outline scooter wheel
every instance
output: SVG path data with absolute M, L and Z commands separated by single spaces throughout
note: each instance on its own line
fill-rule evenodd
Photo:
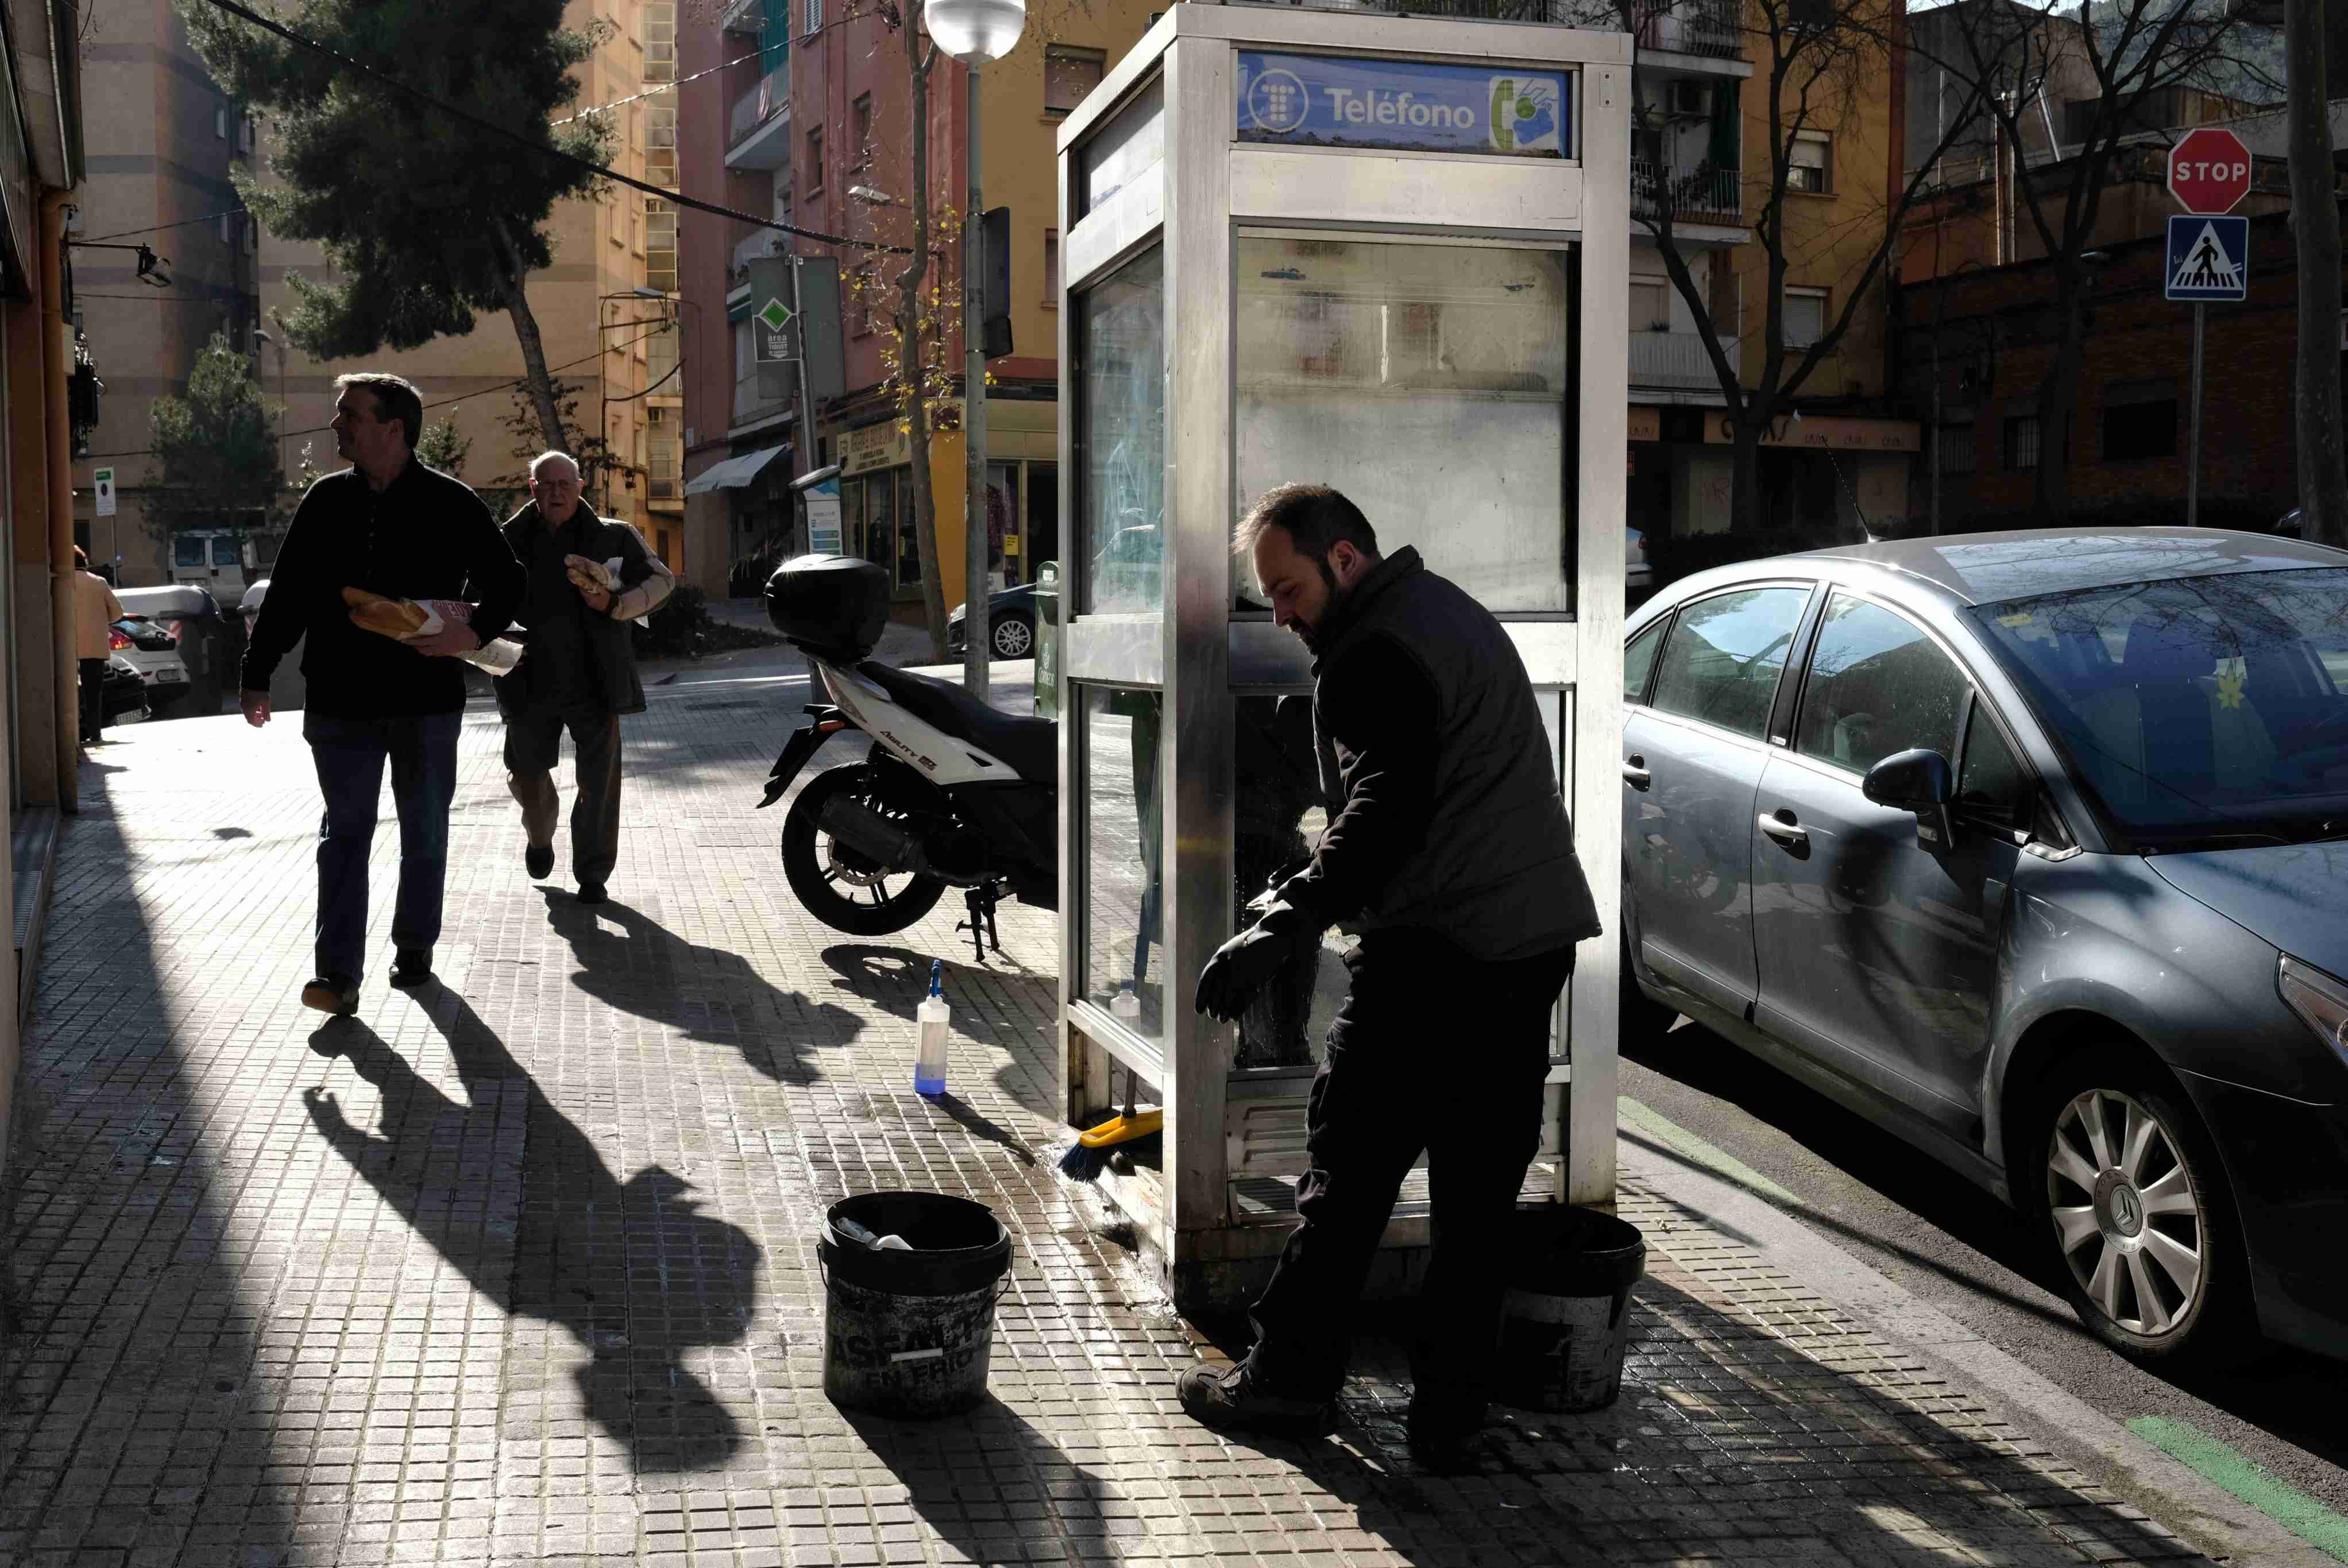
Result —
M 819 820 L 825 804 L 837 793 L 885 815 L 889 809 L 875 797 L 870 769 L 860 765 L 829 769 L 811 779 L 788 809 L 782 830 L 781 852 L 787 880 L 808 913 L 832 928 L 857 935 L 882 935 L 902 931 L 927 914 L 943 895 L 946 884 L 933 877 L 886 870 L 821 830 Z

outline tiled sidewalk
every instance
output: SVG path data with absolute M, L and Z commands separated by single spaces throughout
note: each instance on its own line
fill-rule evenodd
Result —
M 88 766 L 84 814 L 68 824 L 29 1046 L 35 1123 L 7 1237 L 25 1315 L 0 1395 L 0 1563 L 1475 1563 L 2130 1562 L 2187 1555 L 2176 1539 L 1776 1272 L 1751 1248 L 1634 1184 L 1622 1205 L 1652 1243 L 1623 1400 L 1593 1417 L 1507 1416 L 1471 1476 L 1421 1474 L 1403 1455 L 1398 1352 L 1373 1338 L 1335 1436 L 1312 1444 L 1227 1442 L 1180 1416 L 1171 1382 L 1201 1350 L 1087 1193 L 1053 1169 L 1051 916 L 1007 905 L 1001 961 L 970 969 L 953 901 L 899 938 L 848 939 L 805 919 L 778 875 L 779 810 L 750 810 L 801 692 L 740 686 L 664 695 L 628 727 L 627 841 L 606 907 L 524 880 L 489 715 L 468 722 L 440 986 L 410 999 L 371 977 L 360 1019 L 323 1028 L 293 1003 L 307 967 L 315 793 L 295 726 L 252 735 L 231 718 L 132 727 Z M 822 1289 L 812 1250 L 826 1203 L 883 1185 L 964 1193 L 992 1203 L 1014 1232 L 1016 1264 L 996 1325 L 991 1399 L 970 1418 L 916 1426 L 841 1414 L 821 1397 Z M 946 959 L 959 1037 L 943 1101 L 911 1094 L 911 1015 L 932 954 Z M 387 890 L 396 840 L 386 823 L 375 865 Z

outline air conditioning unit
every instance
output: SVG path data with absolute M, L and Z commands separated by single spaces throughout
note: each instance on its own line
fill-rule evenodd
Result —
M 1666 84 L 1666 112 L 1676 117 L 1708 118 L 1711 112 L 1709 83 L 1696 80 L 1673 80 Z

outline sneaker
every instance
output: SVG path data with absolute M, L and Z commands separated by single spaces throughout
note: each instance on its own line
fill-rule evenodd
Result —
M 432 952 L 431 948 L 398 950 L 389 977 L 390 985 L 403 989 L 418 987 L 431 983 L 435 978 L 431 966 Z
M 1254 1387 L 1246 1363 L 1219 1369 L 1203 1364 L 1188 1368 L 1178 1380 L 1178 1396 L 1185 1410 L 1201 1424 L 1221 1429 L 1249 1430 L 1285 1436 L 1312 1437 L 1325 1431 L 1333 1422 L 1334 1409 L 1329 1401 L 1287 1398 L 1267 1394 Z
M 355 982 L 341 975 L 320 975 L 310 981 L 301 992 L 301 1002 L 306 1006 L 336 1016 L 352 1016 L 357 1011 L 360 989 Z
M 607 892 L 604 884 L 601 882 L 583 882 L 579 885 L 577 895 L 579 903 L 590 905 L 599 905 L 607 902 Z
M 554 868 L 554 850 L 551 844 L 542 846 L 525 844 L 525 866 L 528 876 L 533 880 L 543 880 L 551 876 Z

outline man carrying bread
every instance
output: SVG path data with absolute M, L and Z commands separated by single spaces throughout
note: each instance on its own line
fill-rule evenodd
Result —
M 242 659 L 241 708 L 253 727 L 270 722 L 270 678 L 283 657 L 305 635 L 304 725 L 324 798 L 314 975 L 301 995 L 304 1004 L 337 1016 L 355 1012 L 365 967 L 368 866 L 386 762 L 400 826 L 400 868 L 392 925 L 394 986 L 415 987 L 431 981 L 433 950 L 439 934 L 465 681 L 458 655 L 476 650 L 510 624 L 523 590 L 522 572 L 483 501 L 460 480 L 426 467 L 413 456 L 423 420 L 418 390 L 397 376 L 371 373 L 339 376 L 334 429 L 338 453 L 354 466 L 317 480 L 299 503 Z M 384 613 L 375 599 L 441 603 L 449 608 L 438 629 L 409 636 L 358 618 Z
M 503 526 L 505 540 L 526 571 L 527 585 L 519 618 L 528 629 L 520 666 L 497 681 L 499 706 L 508 724 L 504 753 L 510 789 L 520 805 L 525 836 L 525 870 L 533 880 L 552 874 L 559 800 L 553 775 L 564 730 L 572 740 L 576 789 L 570 818 L 571 867 L 581 903 L 602 903 L 618 856 L 622 771 L 620 717 L 644 712 L 646 702 L 634 663 L 630 626 L 668 598 L 673 574 L 633 526 L 600 517 L 582 500 L 580 470 L 570 456 L 550 450 L 532 460 L 530 502 Z

